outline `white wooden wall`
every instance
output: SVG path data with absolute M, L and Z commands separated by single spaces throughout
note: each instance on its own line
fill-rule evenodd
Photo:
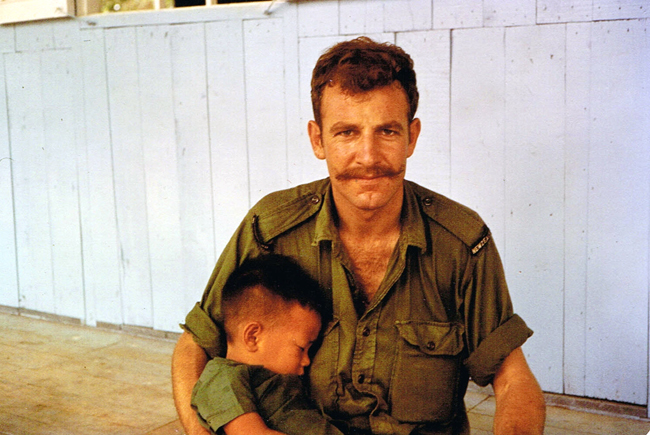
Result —
M 524 349 L 544 390 L 639 404 L 648 404 L 650 200 L 650 0 L 465 0 L 360 0 L 314 1 L 253 4 L 101 16 L 0 27 L 0 304 L 77 318 L 90 326 L 102 322 L 176 331 L 186 312 L 200 297 L 219 252 L 250 205 L 267 192 L 326 176 L 325 165 L 311 155 L 305 124 L 312 117 L 309 96 L 310 70 L 321 51 L 337 41 L 363 34 L 402 45 L 415 59 L 422 99 L 418 114 L 425 125 L 415 155 L 410 159 L 408 177 L 477 209 L 490 225 L 503 256 L 515 307 L 536 332 Z

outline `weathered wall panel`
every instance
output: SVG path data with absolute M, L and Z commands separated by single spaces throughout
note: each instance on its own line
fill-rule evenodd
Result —
M 586 346 L 586 395 L 643 404 L 647 398 L 647 383 L 638 381 L 647 377 L 648 315 L 648 263 L 650 195 L 650 122 L 647 112 L 650 88 L 648 62 L 638 62 L 642 59 L 649 59 L 647 23 L 637 21 L 625 22 L 597 23 L 592 26 L 591 105 L 591 144 L 589 156 L 589 196 L 587 278 L 588 291 L 586 317 L 588 331 Z
M 534 371 L 547 390 L 562 392 L 562 345 L 563 313 L 564 185 L 564 90 L 565 58 L 564 53 L 565 25 L 506 28 L 506 56 L 505 147 L 506 237 L 504 249 L 505 265 L 514 305 L 537 335 L 525 348 Z

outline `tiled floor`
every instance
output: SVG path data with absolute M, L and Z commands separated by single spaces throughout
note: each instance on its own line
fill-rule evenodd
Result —
M 123 435 L 169 435 L 182 433 L 172 401 L 170 382 L 170 358 L 175 341 L 171 339 L 138 336 L 124 332 L 66 324 L 0 312 L 0 434 L 23 435 Z M 646 435 L 650 430 L 650 420 L 638 418 L 624 418 L 584 412 L 549 406 L 545 433 L 549 435 Z M 489 391 L 472 388 L 465 398 L 469 409 L 473 435 L 490 435 L 495 401 Z

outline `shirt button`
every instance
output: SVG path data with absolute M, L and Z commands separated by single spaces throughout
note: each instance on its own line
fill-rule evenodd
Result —
M 433 198 L 429 197 L 427 197 L 423 199 L 423 202 L 425 206 L 431 206 L 433 203 Z
M 365 376 L 362 374 L 361 373 L 358 377 L 358 382 L 359 384 L 363 384 L 364 380 L 365 380 Z
M 316 195 L 313 195 L 310 199 L 311 204 L 315 205 L 319 203 L 320 202 L 320 198 Z
M 367 327 L 366 326 L 362 332 L 362 334 L 364 337 L 368 337 L 370 334 L 370 329 Z
M 429 351 L 433 351 L 435 348 L 435 343 L 433 341 L 429 341 L 426 345 L 426 347 Z

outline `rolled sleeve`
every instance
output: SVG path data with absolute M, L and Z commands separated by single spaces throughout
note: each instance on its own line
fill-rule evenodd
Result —
M 257 411 L 256 399 L 253 393 L 248 366 L 236 364 L 217 358 L 209 362 L 194 388 L 192 398 L 192 404 L 202 422 L 216 433 L 224 433 L 219 430 L 229 422 L 244 414 Z
M 521 346 L 534 333 L 528 327 L 522 318 L 515 314 L 484 339 L 479 346 L 465 361 L 465 365 L 474 381 L 481 386 L 485 386 L 491 382 L 504 359 L 515 349 Z
M 225 356 L 226 350 L 226 340 L 221 328 L 217 325 L 207 312 L 202 309 L 198 302 L 187 315 L 185 320 L 185 324 L 180 325 L 183 330 L 189 333 L 193 336 L 195 342 L 205 350 L 208 355 L 212 358 L 219 356 Z

